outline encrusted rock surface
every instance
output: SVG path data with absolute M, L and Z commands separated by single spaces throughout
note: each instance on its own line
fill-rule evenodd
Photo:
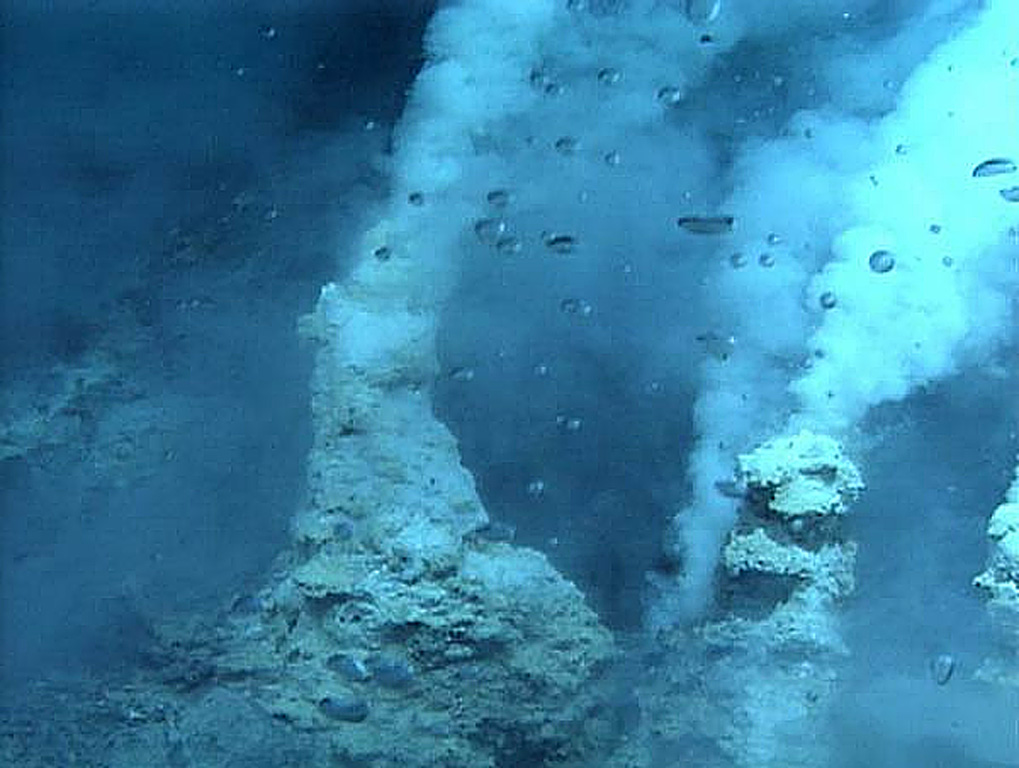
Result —
M 673 701 L 669 711 L 660 712 L 654 730 L 681 749 L 693 750 L 702 765 L 756 768 L 817 767 L 831 765 L 832 755 L 824 730 L 839 680 L 838 669 L 847 652 L 840 625 L 840 602 L 853 591 L 856 544 L 846 538 L 841 526 L 851 504 L 864 487 L 860 474 L 834 438 L 803 431 L 775 438 L 737 459 L 736 481 L 745 490 L 735 525 L 724 546 L 717 582 L 719 610 L 707 621 L 663 639 L 674 646 L 677 657 L 689 659 L 689 669 L 672 667 L 652 695 L 659 701 Z

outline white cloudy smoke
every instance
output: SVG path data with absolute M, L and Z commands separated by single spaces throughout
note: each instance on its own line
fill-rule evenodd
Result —
M 905 397 L 920 386 L 981 361 L 1012 332 L 1012 297 L 1016 283 L 1017 214 L 1009 178 L 974 170 L 990 158 L 1017 158 L 1019 143 L 1015 27 L 1016 7 L 992 2 L 925 57 L 898 92 L 894 109 L 876 120 L 859 117 L 860 96 L 799 113 L 789 122 L 785 137 L 744 148 L 736 165 L 729 209 L 742 224 L 733 249 L 749 257 L 747 267 L 726 272 L 721 299 L 732 311 L 742 354 L 756 361 L 745 377 L 719 382 L 712 371 L 702 398 L 709 402 L 727 401 L 736 405 L 702 409 L 699 461 L 706 469 L 693 465 L 695 501 L 679 518 L 687 554 L 687 606 L 695 609 L 704 604 L 717 550 L 730 522 L 726 503 L 712 492 L 710 472 L 718 472 L 725 457 L 746 447 L 732 437 L 757 438 L 760 385 L 779 360 L 791 370 L 792 422 L 840 434 L 876 404 Z M 895 36 L 911 58 L 932 33 L 922 23 Z M 937 6 L 920 18 L 941 31 L 946 9 Z M 753 269 L 758 252 L 775 262 L 769 269 Z M 886 67 L 902 66 L 889 56 Z
M 582 315 L 604 351 L 625 357 L 605 319 L 629 313 L 649 320 L 639 366 L 657 375 L 666 370 L 698 387 L 692 414 L 697 444 L 675 463 L 689 480 L 688 502 L 676 518 L 683 581 L 665 587 L 656 622 L 694 614 L 705 606 L 720 546 L 736 506 L 715 487 L 731 473 L 734 454 L 795 423 L 840 433 L 880 402 L 903 398 L 915 388 L 982 359 L 1009 335 L 1016 272 L 1017 176 L 972 173 L 983 160 L 1018 158 L 1016 6 L 1009 0 L 899 0 L 832 3 L 759 1 L 502 2 L 476 0 L 450 5 L 436 16 L 428 41 L 433 63 L 419 77 L 396 145 L 397 197 L 386 217 L 390 241 L 420 255 L 443 286 L 461 258 L 478 259 L 471 228 L 485 246 L 534 260 L 530 273 L 517 275 L 521 301 L 530 301 L 535 326 L 553 329 Z M 733 216 L 732 232 L 677 232 L 676 216 Z M 573 292 L 567 321 L 541 308 L 548 286 Z M 569 243 L 570 258 L 542 268 L 550 242 Z M 506 211 L 483 203 L 492 190 L 505 190 L 514 202 Z M 433 204 L 418 211 L 404 202 L 418 190 Z M 698 334 L 709 354 L 691 352 L 691 336 Z M 700 228 L 726 230 L 724 217 Z

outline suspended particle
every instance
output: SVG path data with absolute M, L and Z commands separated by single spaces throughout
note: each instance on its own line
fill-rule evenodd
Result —
M 837 300 L 833 292 L 829 291 L 824 291 L 819 297 L 819 303 L 822 309 L 829 310 L 834 308 L 837 304 Z
M 546 377 L 549 373 L 549 366 L 543 363 L 539 363 L 534 366 L 532 370 L 534 374 L 539 377 Z
M 512 202 L 512 195 L 507 189 L 493 189 L 487 193 L 485 198 L 487 203 L 492 206 L 498 208 L 505 208 Z
M 621 74 L 617 69 L 610 67 L 605 67 L 598 71 L 598 81 L 603 85 L 610 86 L 619 83 L 621 79 Z
M 424 194 L 418 191 L 413 191 L 408 196 L 408 201 L 411 205 L 419 207 L 424 204 Z
M 663 107 L 670 108 L 677 106 L 682 100 L 682 93 L 679 88 L 672 86 L 664 86 L 658 90 L 656 97 L 658 101 Z
M 972 170 L 972 177 L 986 177 L 1015 172 L 1017 167 L 1014 161 L 1006 158 L 991 158 L 980 163 Z
M 933 659 L 930 664 L 930 671 L 932 678 L 937 685 L 942 686 L 947 684 L 952 677 L 955 667 L 955 659 L 948 653 L 939 655 Z
M 564 155 L 571 155 L 575 153 L 578 147 L 578 140 L 571 136 L 562 136 L 555 141 L 554 146 L 557 152 Z
M 942 256 L 942 264 L 946 267 L 950 267 L 955 263 L 952 257 L 948 255 Z
M 543 241 L 546 247 L 555 254 L 566 255 L 572 253 L 576 246 L 576 239 L 571 235 L 559 233 L 547 232 L 543 234 Z
M 741 252 L 736 252 L 730 255 L 729 260 L 731 266 L 736 269 L 744 267 L 747 263 L 747 257 Z
M 908 154 L 908 146 L 902 143 L 898 143 L 895 148 L 895 153 L 900 156 Z
M 621 157 L 619 151 L 610 151 L 604 155 L 604 161 L 607 165 L 612 166 L 618 166 L 621 161 Z
M 880 274 L 888 273 L 893 269 L 895 262 L 894 256 L 887 250 L 880 249 L 874 251 L 869 257 L 868 262 L 870 269 L 874 272 Z
M 1004 188 L 998 191 L 1000 195 L 1006 202 L 1019 202 L 1019 186 L 1014 186 L 1012 187 Z
M 767 236 L 766 241 L 768 245 L 773 247 L 779 245 L 782 241 L 781 237 L 775 233 L 769 233 Z
M 929 232 L 932 234 L 939 234 L 942 230 L 942 226 L 936 223 L 932 223 L 929 227 Z
M 759 265 L 765 268 L 769 268 L 775 265 L 775 256 L 768 252 L 764 252 L 759 255 L 758 260 Z
M 681 229 L 694 234 L 714 235 L 732 232 L 734 221 L 734 216 L 722 216 L 685 216 L 677 218 L 677 224 Z
M 484 218 L 475 222 L 474 229 L 476 235 L 481 242 L 490 245 L 495 245 L 501 237 L 505 235 L 507 227 L 506 223 L 502 219 L 492 218 Z
M 260 29 L 260 33 L 263 38 L 269 40 L 275 39 L 277 36 L 277 31 L 275 27 L 270 25 L 263 25 Z

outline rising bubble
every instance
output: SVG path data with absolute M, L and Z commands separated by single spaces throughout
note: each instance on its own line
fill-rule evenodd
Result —
M 476 235 L 481 242 L 490 245 L 495 245 L 506 232 L 507 226 L 504 220 L 493 218 L 484 218 L 475 222 L 474 229 Z
M 889 272 L 894 268 L 895 260 L 891 252 L 883 249 L 873 251 L 868 260 L 869 267 L 874 273 L 883 274 Z
M 568 234 L 549 232 L 543 234 L 543 241 L 546 247 L 551 251 L 557 254 L 565 255 L 573 252 L 576 245 L 576 239 L 572 236 Z
M 505 208 L 511 203 L 512 199 L 511 193 L 507 190 L 502 188 L 489 191 L 486 195 L 486 202 L 490 205 L 497 208 Z
M 569 136 L 562 136 L 556 140 L 554 145 L 556 150 L 561 154 L 566 155 L 571 155 L 575 153 L 578 147 L 578 141 L 575 137 Z
M 677 106 L 682 100 L 682 93 L 680 89 L 673 86 L 666 86 L 659 89 L 656 97 L 658 101 L 662 106 L 671 108 Z
M 950 680 L 954 672 L 955 666 L 955 659 L 949 654 L 945 653 L 939 655 L 933 659 L 930 664 L 930 670 L 932 678 L 937 685 L 946 685 Z
M 1017 168 L 1016 163 L 1010 159 L 1006 158 L 992 158 L 982 162 L 975 166 L 972 172 L 972 177 L 985 177 L 1011 173 L 1015 172 Z
M 604 85 L 616 85 L 621 79 L 621 74 L 617 69 L 610 67 L 604 67 L 598 73 L 598 82 Z

